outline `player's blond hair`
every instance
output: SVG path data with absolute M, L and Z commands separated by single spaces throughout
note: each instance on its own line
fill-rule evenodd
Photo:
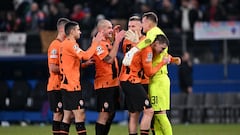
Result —
M 107 23 L 112 23 L 110 21 L 106 19 L 103 19 L 99 21 L 97 25 L 97 28 L 98 30 L 104 28 L 105 27 Z

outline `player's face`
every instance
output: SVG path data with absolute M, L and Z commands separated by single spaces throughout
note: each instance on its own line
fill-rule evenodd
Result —
M 111 38 L 113 35 L 113 27 L 111 23 L 109 22 L 108 21 L 105 25 L 104 30 L 103 28 L 103 33 L 106 38 Z
M 75 39 L 79 39 L 81 34 L 81 33 L 79 25 L 77 25 L 76 27 L 75 25 L 74 32 Z
M 154 52 L 154 53 L 159 54 L 165 49 L 167 48 L 167 44 L 165 43 L 160 43 L 159 41 L 155 41 L 151 46 Z
M 135 21 L 129 21 L 128 25 L 128 29 L 133 31 L 136 32 L 134 31 L 141 32 L 142 26 L 141 22 L 139 21 L 133 20 Z
M 151 26 L 151 21 L 149 20 L 145 17 L 143 17 L 142 20 L 142 24 L 143 32 L 145 33 L 150 30 Z

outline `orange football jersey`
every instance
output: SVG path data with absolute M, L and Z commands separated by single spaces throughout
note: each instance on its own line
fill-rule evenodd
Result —
M 56 39 L 52 41 L 48 49 L 48 68 L 50 64 L 54 64 L 59 65 L 59 50 L 61 42 L 60 40 Z M 49 73 L 50 75 L 48 81 L 47 90 L 49 91 L 56 90 L 60 90 L 61 79 L 61 75 L 60 73 L 56 73 L 52 72 L 49 69 Z
M 121 71 L 119 79 L 121 80 L 119 81 L 129 81 L 133 83 L 142 83 L 142 76 L 143 78 L 145 71 L 147 75 L 150 71 L 151 73 L 152 63 L 152 56 L 153 56 L 151 47 L 149 46 L 138 52 L 134 55 L 132 62 L 130 66 L 126 66 L 122 65 Z M 134 43 L 126 39 L 125 39 L 123 43 L 123 51 L 125 55 L 127 51 L 128 51 L 137 44 L 135 43 Z M 145 81 L 149 82 L 147 77 Z
M 94 81 L 94 87 L 95 89 L 112 87 L 114 86 L 118 86 L 119 84 L 118 75 L 119 71 L 117 58 L 115 58 L 113 63 L 112 64 L 108 63 L 103 60 L 109 53 L 112 47 L 112 46 L 109 41 L 101 41 L 97 48 L 93 57 L 95 61 L 95 65 L 96 73 Z
M 94 41 L 92 45 L 87 51 L 83 51 L 83 50 L 79 48 L 79 46 L 76 41 L 73 41 L 67 38 L 62 42 L 60 49 L 60 70 L 63 75 L 63 78 L 61 84 L 61 88 L 70 91 L 76 91 L 81 90 L 80 81 L 80 61 L 83 60 L 87 60 L 91 58 L 94 53 L 95 52 L 97 43 L 95 42 Z

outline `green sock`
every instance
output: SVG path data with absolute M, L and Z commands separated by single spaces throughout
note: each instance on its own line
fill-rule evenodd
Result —
M 154 117 L 155 121 L 154 124 L 155 134 L 158 135 L 172 135 L 172 128 L 169 120 L 166 114 L 155 114 Z

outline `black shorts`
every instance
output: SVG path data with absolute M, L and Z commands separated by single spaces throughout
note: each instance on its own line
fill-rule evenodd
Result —
M 148 95 L 148 84 L 143 84 L 142 83 L 143 87 L 147 93 Z
M 82 96 L 82 91 L 69 91 L 62 89 L 61 92 L 62 92 L 63 110 L 72 110 L 83 109 L 85 108 L 85 104 L 84 100 Z
M 96 90 L 97 98 L 97 111 L 100 112 L 113 112 L 120 108 L 120 99 L 119 92 L 119 88 L 118 86 L 116 87 L 104 88 L 98 89 Z
M 125 95 L 125 101 L 127 108 L 129 112 L 138 112 L 142 111 L 147 108 L 151 108 L 151 106 L 147 93 L 143 87 L 142 84 L 138 83 L 139 84 L 134 84 L 127 81 L 128 82 L 120 82 L 122 89 Z
M 63 112 L 62 97 L 61 91 L 59 90 L 52 90 L 54 91 L 49 91 L 47 92 L 50 105 L 50 110 L 53 112 Z

